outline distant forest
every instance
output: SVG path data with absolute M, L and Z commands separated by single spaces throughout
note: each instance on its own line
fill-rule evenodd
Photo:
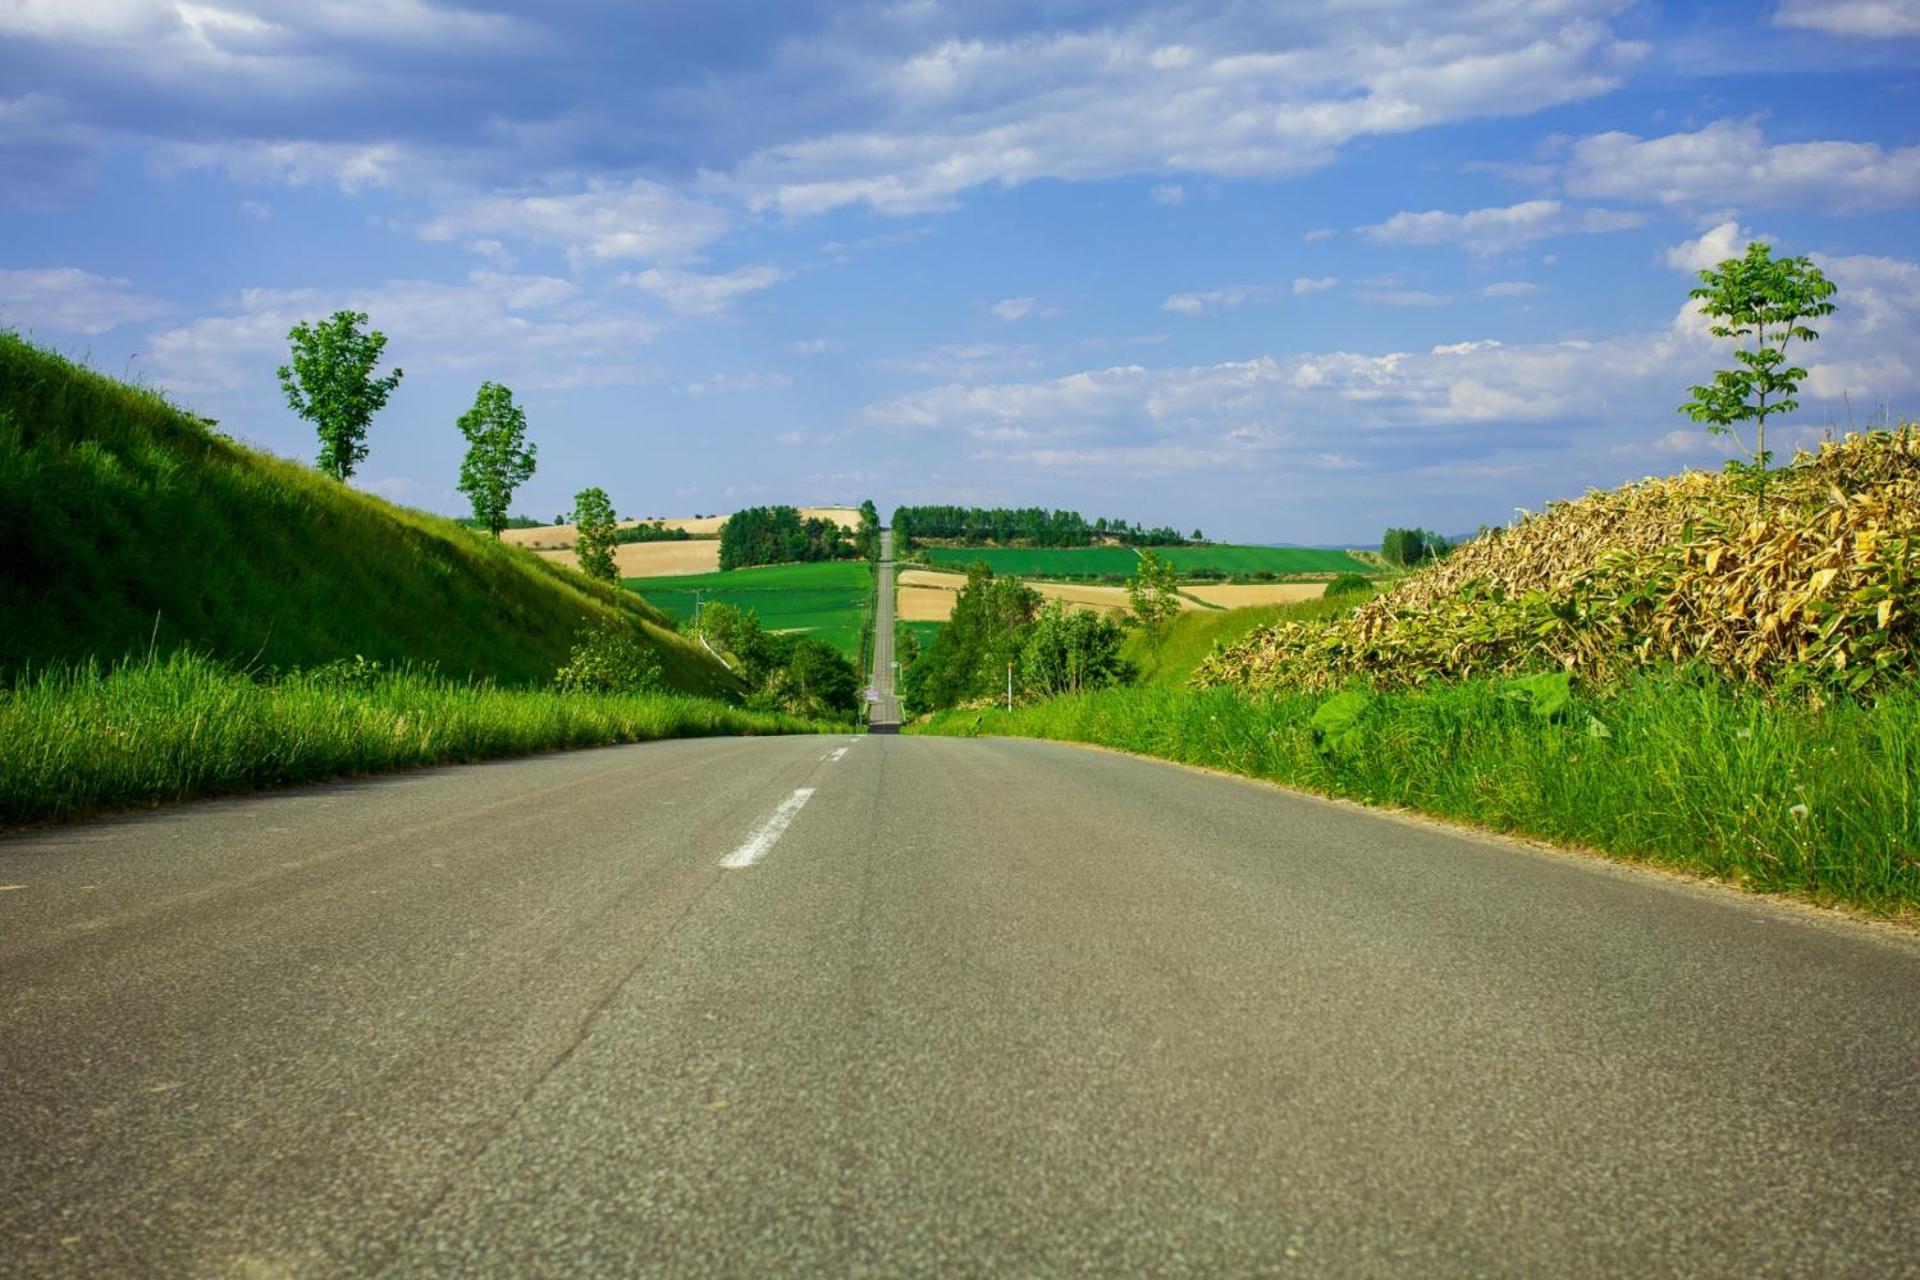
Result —
M 1189 538 L 1170 527 L 1144 528 L 1136 523 L 1102 517 L 1090 522 L 1078 512 L 1028 508 L 1011 509 L 950 506 L 899 507 L 893 512 L 892 529 L 904 548 L 922 541 L 952 542 L 970 546 L 987 546 L 1084 547 L 1109 538 L 1129 546 L 1173 546 L 1204 540 L 1198 529 Z
M 720 529 L 720 569 L 728 570 L 759 565 L 855 558 L 858 554 L 852 537 L 838 522 L 817 518 L 803 518 L 793 506 L 749 507 L 731 514 Z

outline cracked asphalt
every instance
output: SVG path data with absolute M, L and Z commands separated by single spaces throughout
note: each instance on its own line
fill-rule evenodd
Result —
M 1554 855 L 1169 766 L 1052 744 L 874 737 L 677 741 L 406 774 L 16 833 L 0 841 L 0 1275 L 729 1275 L 1920 1276 L 1920 945 L 1907 935 L 1573 856 Z M 721 867 L 785 803 L 791 820 L 750 868 Z

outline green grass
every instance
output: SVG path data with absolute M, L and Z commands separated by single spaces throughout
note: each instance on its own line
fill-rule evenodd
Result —
M 1375 572 L 1375 568 L 1341 550 L 1293 547 L 1229 546 L 1192 546 L 1155 549 L 1155 554 L 1172 563 L 1182 576 L 1204 572 L 1224 575 Z
M 566 660 L 576 630 L 587 624 L 624 624 L 659 652 L 669 683 L 682 691 L 728 696 L 738 687 L 729 674 L 643 601 L 441 518 L 401 508 L 337 483 L 312 469 L 245 448 L 211 431 L 152 391 L 124 385 L 0 332 L 0 561 L 0 685 L 31 669 L 94 656 L 105 661 L 183 647 L 263 669 L 309 666 L 357 654 L 385 663 L 427 664 L 452 677 L 480 676 L 520 686 L 542 683 Z M 384 427 L 376 420 L 370 440 L 377 459 Z
M 1543 722 L 1487 681 L 1374 698 L 1354 749 L 1330 756 L 1316 749 L 1309 721 L 1324 699 L 1303 693 L 1258 699 L 1230 691 L 1130 687 L 1003 712 L 945 712 L 908 732 L 1025 736 L 1086 742 L 1241 773 L 1323 793 L 1397 806 L 1609 852 L 1750 887 L 1909 916 L 1920 903 L 1920 685 L 1904 682 L 1872 706 L 1841 702 L 1822 709 L 1763 697 L 1745 686 L 1710 678 L 1664 674 L 1635 677 L 1601 692 L 1579 694 L 1566 721 Z
M 312 673 L 261 683 L 210 659 L 183 653 L 159 662 L 138 662 L 107 670 L 96 664 L 44 673 L 0 694 L 0 826 L 73 817 L 105 808 L 155 804 L 425 765 L 464 762 L 549 750 L 702 735 L 844 731 L 844 726 L 818 726 L 786 716 L 745 711 L 714 700 L 673 694 L 577 695 L 454 682 L 412 673 L 385 673 L 359 687 L 346 687 Z
M 1127 547 L 1055 548 L 990 548 L 980 549 L 931 547 L 922 549 L 931 566 L 958 570 L 976 561 L 985 561 L 994 573 L 1039 578 L 1075 578 L 1134 575 L 1138 568 L 1138 554 Z M 1285 574 L 1355 572 L 1372 573 L 1376 569 L 1343 551 L 1308 548 L 1237 546 L 1150 547 L 1154 554 L 1172 563 L 1182 576 L 1205 572 L 1216 575 Z
M 856 661 L 861 655 L 864 631 L 869 624 L 874 570 L 865 560 L 764 566 L 698 575 L 626 580 L 624 585 L 643 594 L 649 602 L 683 619 L 693 616 L 696 596 L 705 604 L 722 602 L 757 611 L 762 626 L 770 631 L 800 631 L 823 640 Z
M 985 562 L 996 575 L 1008 574 L 1025 577 L 1088 577 L 1110 575 L 1128 576 L 1137 572 L 1139 561 L 1135 551 L 1124 547 L 1057 548 L 960 548 L 928 547 L 923 550 L 930 566 L 959 571 L 976 561 Z
M 1357 594 L 1337 599 L 1254 606 L 1227 610 L 1183 613 L 1172 619 L 1158 638 L 1138 628 L 1129 633 L 1120 655 L 1137 666 L 1139 683 L 1170 687 L 1181 687 L 1216 646 L 1236 644 L 1256 629 L 1283 621 L 1315 621 L 1345 612 L 1367 596 Z

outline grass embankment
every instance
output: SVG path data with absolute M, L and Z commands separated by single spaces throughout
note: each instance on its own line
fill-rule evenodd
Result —
M 1216 648 L 1237 645 L 1258 629 L 1289 621 L 1308 622 L 1331 618 L 1351 611 L 1359 598 L 1350 596 L 1202 612 L 1188 612 L 1174 616 L 1158 636 L 1140 629 L 1130 630 L 1120 655 L 1137 667 L 1139 684 L 1167 687 L 1182 687 Z
M 124 385 L 0 332 L 0 683 L 51 664 L 189 649 L 256 669 L 307 667 L 358 654 L 386 664 L 428 664 L 450 677 L 483 676 L 505 684 L 543 684 L 564 661 L 582 625 L 618 625 L 660 654 L 667 683 L 680 691 L 729 696 L 738 686 L 723 668 L 672 630 L 670 619 L 629 592 L 605 587 L 440 517 L 402 509 L 302 466 L 237 445 L 149 390 Z
M 1239 773 L 1313 791 L 1473 822 L 1493 829 L 1583 845 L 1760 890 L 1789 892 L 1878 911 L 1911 913 L 1920 903 L 1920 691 L 1908 683 L 1871 705 L 1840 703 L 1818 710 L 1715 678 L 1650 672 L 1577 698 L 1563 720 L 1543 721 L 1490 680 L 1438 686 L 1426 692 L 1377 695 L 1340 751 L 1317 748 L 1311 722 L 1325 695 L 1303 692 L 1250 697 L 1229 689 L 1123 688 L 1003 711 L 943 713 L 906 731 L 966 736 L 1009 735 L 1083 742 Z
M 458 763 L 551 750 L 704 735 L 845 731 L 780 715 L 744 711 L 715 700 L 674 694 L 586 695 L 451 682 L 414 672 L 320 671 L 257 682 L 211 659 L 181 654 L 167 661 L 130 663 L 107 671 L 95 664 L 41 674 L 0 695 L 0 826 L 72 817 L 110 807 L 157 804 L 424 765 Z
M 725 603 L 756 611 L 763 629 L 774 632 L 800 632 L 825 641 L 853 660 L 861 655 L 863 633 L 869 624 L 874 586 L 872 562 L 856 560 L 762 566 L 706 574 L 625 580 L 626 587 L 644 594 L 651 603 L 680 618 L 692 618 L 697 600 L 705 604 Z

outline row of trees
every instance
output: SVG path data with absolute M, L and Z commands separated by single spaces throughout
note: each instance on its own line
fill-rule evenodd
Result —
M 989 544 L 1052 547 L 1080 547 L 1111 539 L 1129 545 L 1178 545 L 1203 539 L 1198 529 L 1188 539 L 1171 527 L 1145 528 L 1134 523 L 1102 517 L 1090 522 L 1078 512 L 1037 508 L 989 508 L 937 505 L 896 508 L 891 525 L 904 550 L 926 539 L 976 546 Z
M 856 545 L 839 523 L 823 518 L 805 518 L 792 506 L 747 507 L 730 515 L 720 528 L 720 569 L 727 570 L 766 564 L 821 561 L 853 557 Z
M 1119 655 L 1126 631 L 1120 622 L 1094 611 L 1068 608 L 1059 601 L 1048 602 L 1016 578 L 995 576 L 983 563 L 971 565 L 950 617 L 924 651 L 906 653 L 898 688 L 905 708 L 911 715 L 998 695 L 1010 672 L 1024 697 L 1049 697 L 1128 682 L 1134 671 Z
M 722 601 L 703 606 L 698 618 L 688 623 L 711 644 L 732 654 L 749 689 L 747 705 L 756 709 L 779 710 L 814 718 L 856 718 L 864 708 L 861 677 L 853 662 L 826 642 L 801 634 L 767 632 L 755 612 Z
M 1443 556 L 1452 549 L 1452 544 L 1440 535 L 1421 528 L 1396 528 L 1386 530 L 1381 547 L 1381 555 L 1389 564 L 1410 568 Z

